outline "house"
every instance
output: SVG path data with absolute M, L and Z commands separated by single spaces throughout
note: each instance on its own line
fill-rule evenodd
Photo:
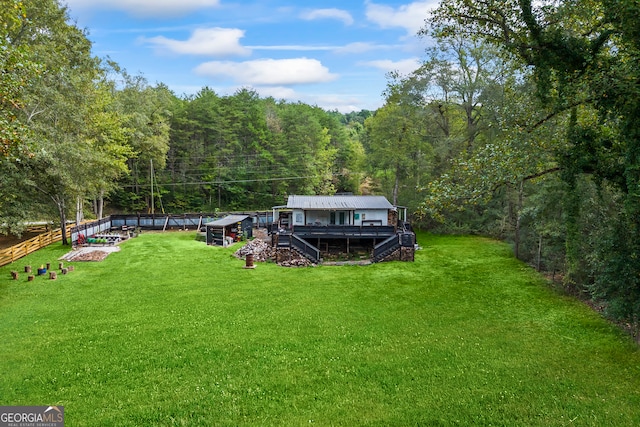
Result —
M 207 245 L 218 245 L 225 246 L 229 243 L 243 239 L 244 238 L 252 238 L 253 220 L 249 215 L 229 215 L 221 219 L 203 224 L 206 228 L 206 241 Z
M 274 207 L 273 217 L 276 221 L 274 244 L 281 248 L 295 249 L 314 262 L 319 262 L 323 258 L 337 254 L 350 255 L 354 253 L 365 254 L 375 262 L 387 259 L 413 258 L 413 250 L 415 243 L 415 235 L 407 229 L 406 210 L 395 207 L 383 196 L 357 196 L 353 195 L 313 196 L 290 195 L 286 206 Z M 400 257 L 403 248 L 411 248 L 405 250 L 405 255 Z

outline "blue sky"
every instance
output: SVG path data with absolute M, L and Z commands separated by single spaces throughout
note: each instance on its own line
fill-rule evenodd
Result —
M 437 0 L 405 1 L 380 0 L 304 1 L 282 0 L 246 1 L 226 0 L 66 0 L 70 14 L 79 27 L 87 29 L 96 56 L 108 56 L 131 74 L 142 74 L 152 84 L 163 82 L 179 96 L 197 93 L 205 85 L 220 95 L 230 95 L 240 88 L 254 88 L 261 96 L 303 102 L 331 110 L 348 111 L 379 108 L 383 102 L 382 94 L 387 82 L 386 73 L 393 70 L 408 73 L 416 69 L 425 52 L 427 41 L 415 35 Z

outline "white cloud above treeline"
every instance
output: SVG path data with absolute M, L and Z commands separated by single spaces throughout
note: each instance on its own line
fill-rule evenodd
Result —
M 410 58 L 398 61 L 386 60 L 381 60 L 367 61 L 360 64 L 380 69 L 385 72 L 391 72 L 396 71 L 403 75 L 407 75 L 411 73 L 419 68 L 421 64 L 420 60 L 417 58 Z
M 223 61 L 212 61 L 204 63 L 195 68 L 195 72 L 202 76 L 217 78 L 221 77 L 231 79 L 240 84 L 245 85 L 270 86 L 282 86 L 319 83 L 335 80 L 338 76 L 331 73 L 327 67 L 323 66 L 321 62 L 315 59 L 303 58 L 293 58 L 291 59 L 261 59 L 241 62 Z
M 161 53 L 170 53 L 188 55 L 219 56 L 241 56 L 250 54 L 251 50 L 245 47 L 240 44 L 240 39 L 244 37 L 245 31 L 239 29 L 223 28 L 205 28 L 197 29 L 193 31 L 190 38 L 186 40 L 178 40 L 172 39 L 162 36 L 147 38 L 140 38 L 143 43 L 152 45 Z
M 403 45 L 393 44 L 392 45 L 386 44 L 381 44 L 369 42 L 354 42 L 343 46 L 337 47 L 333 50 L 337 53 L 342 54 L 359 54 L 374 51 L 401 49 Z
M 78 9 L 94 9 L 120 10 L 133 15 L 140 16 L 163 16 L 167 17 L 184 15 L 199 9 L 205 8 L 216 7 L 220 6 L 220 0 L 120 0 L 64 0 L 63 3 L 66 3 L 74 12 Z
M 329 8 L 325 9 L 318 9 L 306 11 L 300 15 L 302 19 L 307 20 L 329 19 L 333 19 L 342 21 L 346 25 L 352 25 L 354 22 L 352 15 L 348 12 L 344 10 L 333 8 Z
M 412 36 L 425 26 L 425 18 L 427 18 L 430 12 L 438 6 L 440 0 L 423 0 L 417 1 L 395 8 L 387 5 L 377 4 L 367 0 L 365 4 L 366 8 L 366 16 L 368 20 L 378 25 L 382 28 L 403 28 Z
M 98 55 L 109 54 L 117 61 L 130 59 L 136 68 L 145 67 L 163 81 L 174 79 L 173 86 L 189 88 L 201 85 L 213 85 L 222 90 L 226 87 L 254 87 L 264 94 L 290 100 L 301 100 L 346 111 L 362 108 L 374 109 L 381 99 L 379 86 L 384 86 L 384 72 L 396 71 L 406 76 L 421 65 L 417 57 L 424 52 L 424 39 L 413 37 L 425 24 L 425 20 L 440 0 L 408 0 L 398 3 L 385 0 L 360 0 L 356 2 L 344 2 L 336 7 L 315 7 L 303 2 L 247 2 L 239 0 L 60 0 L 69 6 L 71 15 L 81 22 L 93 22 L 87 26 L 94 34 L 95 50 Z M 203 64 L 195 66 L 192 57 L 199 57 Z M 338 27 L 339 34 L 330 34 Z M 116 50 L 120 57 L 112 56 Z

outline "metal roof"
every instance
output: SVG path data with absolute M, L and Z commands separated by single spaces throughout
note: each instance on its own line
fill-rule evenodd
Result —
M 203 224 L 206 226 L 213 226 L 224 227 L 235 224 L 244 220 L 250 216 L 247 215 L 229 215 L 224 218 L 207 223 Z
M 287 208 L 309 210 L 344 210 L 367 209 L 393 209 L 393 205 L 383 196 L 363 196 L 347 195 L 325 196 L 312 196 L 290 195 L 288 199 Z

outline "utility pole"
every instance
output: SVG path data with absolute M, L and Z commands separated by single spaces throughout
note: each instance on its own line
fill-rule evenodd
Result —
M 150 159 L 150 170 L 151 180 L 150 178 L 151 186 L 151 213 L 153 216 L 154 212 L 154 195 L 153 180 L 154 174 L 153 165 L 153 161 L 154 160 Z

